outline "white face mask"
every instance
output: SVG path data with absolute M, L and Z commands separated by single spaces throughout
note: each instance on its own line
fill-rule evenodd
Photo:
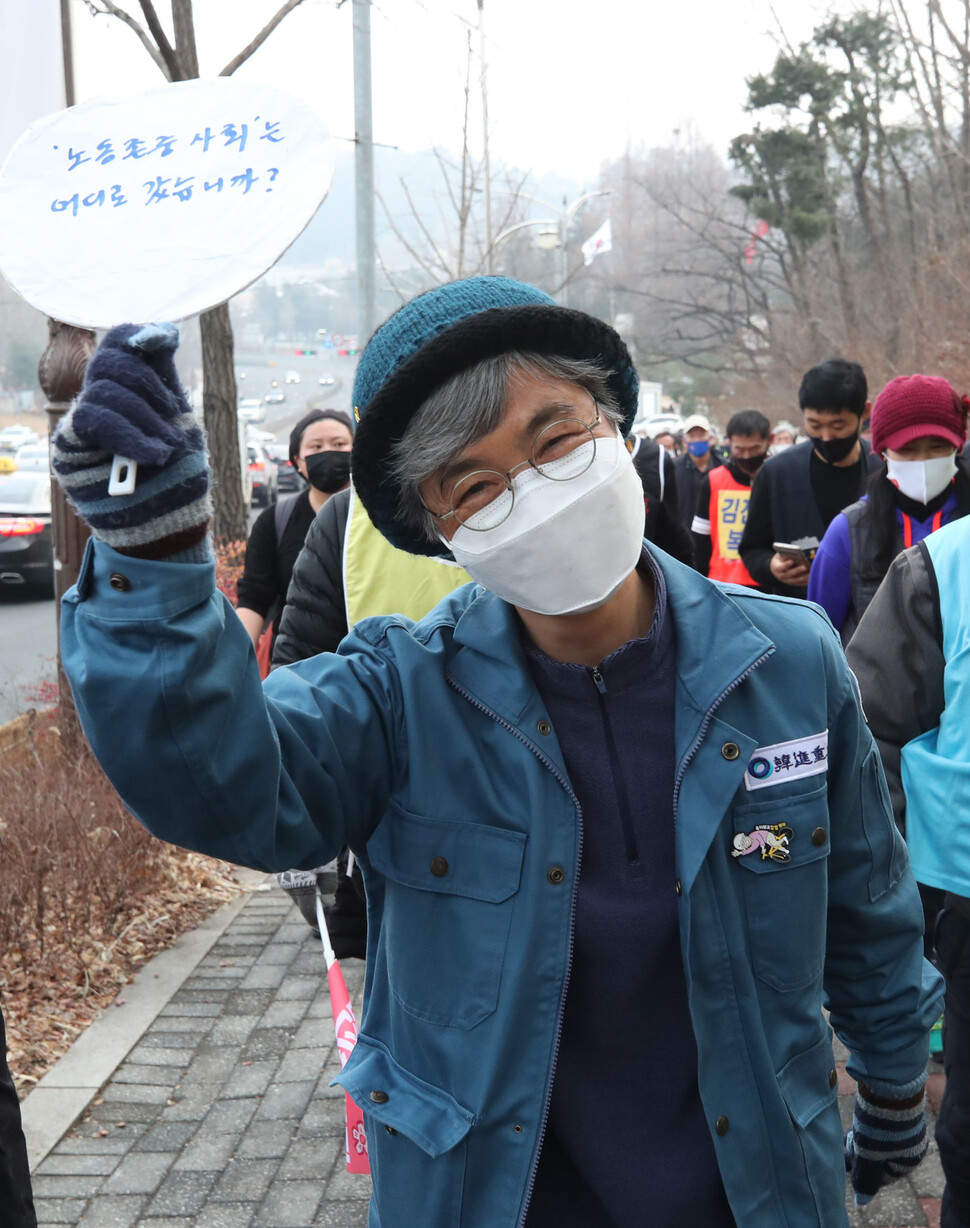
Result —
M 571 480 L 553 481 L 527 467 L 513 478 L 515 502 L 507 519 L 493 528 L 486 528 L 495 504 L 473 517 L 478 529 L 460 525 L 448 544 L 456 561 L 477 581 L 508 603 L 546 616 L 577 613 L 597 608 L 612 597 L 635 568 L 640 557 L 644 530 L 643 487 L 625 444 L 618 436 L 596 439 L 596 456 L 587 470 Z M 570 455 L 569 460 L 579 468 L 588 458 L 591 442 Z
M 902 494 L 919 503 L 926 504 L 936 497 L 949 485 L 957 471 L 955 452 L 946 456 L 916 461 L 899 461 L 886 457 L 889 481 L 899 489 Z

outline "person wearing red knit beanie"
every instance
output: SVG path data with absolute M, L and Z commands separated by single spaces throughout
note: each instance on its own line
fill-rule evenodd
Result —
M 890 381 L 879 394 L 873 407 L 871 417 L 872 447 L 878 453 L 885 456 L 888 450 L 902 454 L 913 441 L 930 438 L 944 439 L 957 451 L 966 443 L 968 398 L 958 394 L 950 383 L 942 377 L 915 374 L 910 376 L 899 376 Z M 905 460 L 919 459 L 907 453 Z M 929 454 L 925 446 L 916 451 Z
M 878 395 L 871 410 L 872 449 L 885 462 L 870 477 L 867 494 L 836 516 L 823 537 L 810 574 L 808 598 L 823 606 L 846 645 L 896 555 L 947 523 L 970 512 L 970 470 L 957 456 L 967 439 L 968 398 L 960 395 L 943 377 L 916 374 L 893 378 Z

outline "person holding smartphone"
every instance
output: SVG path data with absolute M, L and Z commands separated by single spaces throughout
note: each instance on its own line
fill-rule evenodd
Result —
M 749 574 L 767 592 L 806 598 L 810 565 L 775 551 L 774 542 L 792 543 L 804 538 L 820 539 L 835 516 L 864 493 L 868 474 L 878 463 L 860 436 L 862 422 L 869 410 L 866 376 L 858 363 L 832 358 L 812 367 L 802 378 L 798 395 L 803 431 L 809 438 L 768 459 L 753 484 L 745 529 L 738 549 Z

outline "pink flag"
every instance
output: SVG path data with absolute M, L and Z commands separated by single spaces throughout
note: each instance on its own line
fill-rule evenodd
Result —
M 358 1031 L 347 988 L 339 963 L 334 954 L 327 929 L 318 886 L 316 902 L 317 917 L 328 968 L 328 979 L 338 1052 L 341 1068 L 345 1065 L 356 1043 Z M 347 1171 L 353 1174 L 369 1174 L 370 1170 L 365 1129 L 362 1112 L 350 1096 L 346 1093 L 346 1126 L 345 1139 Z
M 342 1069 L 357 1041 L 357 1027 L 346 986 L 339 963 L 335 959 L 328 969 L 328 977 L 340 1064 Z M 370 1172 L 365 1129 L 361 1110 L 347 1093 L 346 1098 L 346 1157 L 347 1169 L 349 1173 L 366 1174 Z
M 746 265 L 751 265 L 756 257 L 758 240 L 764 237 L 770 230 L 770 225 L 764 220 L 759 220 L 756 224 L 750 235 L 745 248 Z

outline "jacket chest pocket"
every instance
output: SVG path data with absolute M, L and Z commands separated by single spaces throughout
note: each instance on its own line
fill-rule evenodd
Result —
M 381 940 L 390 991 L 403 1010 L 428 1023 L 470 1029 L 492 1014 L 496 1008 L 516 894 L 519 888 L 526 834 L 474 823 L 453 822 L 419 817 L 393 807 L 368 843 L 367 850 L 372 866 L 384 877 L 384 901 Z
M 827 913 L 827 868 L 830 846 L 826 783 L 809 792 L 736 807 L 731 855 L 737 866 L 755 976 L 775 989 L 783 991 L 800 988 L 820 977 L 824 961 Z

